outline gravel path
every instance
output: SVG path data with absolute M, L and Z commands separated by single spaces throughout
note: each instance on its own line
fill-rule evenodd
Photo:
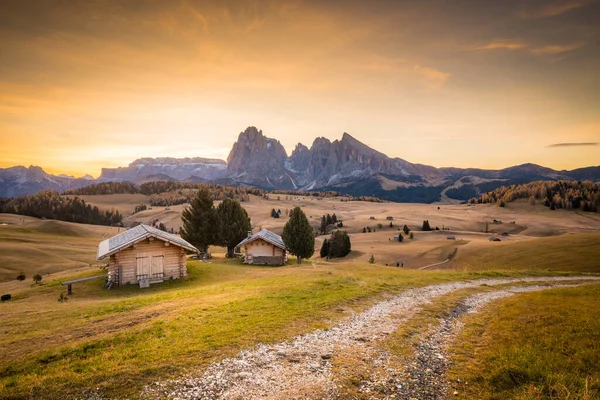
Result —
M 559 282 L 600 280 L 600 277 L 530 277 L 487 279 L 449 283 L 408 290 L 387 300 L 382 301 L 327 330 L 318 330 L 275 345 L 259 345 L 252 350 L 242 351 L 236 356 L 211 365 L 206 369 L 177 380 L 158 382 L 145 388 L 141 394 L 143 398 L 206 399 L 302 399 L 309 398 L 334 399 L 339 397 L 331 361 L 333 356 L 366 350 L 370 363 L 378 367 L 377 376 L 373 376 L 373 385 L 367 385 L 361 389 L 368 393 L 377 388 L 373 398 L 404 398 L 437 399 L 446 391 L 447 386 L 443 381 L 443 373 L 447 367 L 442 346 L 450 334 L 452 322 L 463 313 L 498 296 L 505 297 L 527 288 L 513 288 L 479 294 L 465 299 L 464 308 L 456 311 L 456 316 L 441 324 L 437 334 L 433 333 L 417 350 L 417 357 L 413 364 L 408 365 L 408 374 L 400 374 L 388 366 L 386 354 L 373 352 L 370 344 L 382 339 L 394 331 L 401 321 L 411 317 L 433 299 L 456 290 L 484 285 L 492 286 L 523 282 Z M 418 390 L 430 386 L 435 388 L 431 393 Z M 539 290 L 549 286 L 533 286 Z M 428 375 L 436 378 L 432 382 Z

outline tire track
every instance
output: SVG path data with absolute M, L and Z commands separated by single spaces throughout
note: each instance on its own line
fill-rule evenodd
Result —
M 242 351 L 236 356 L 211 365 L 204 370 L 191 373 L 181 379 L 157 382 L 146 387 L 139 396 L 146 398 L 199 399 L 282 399 L 303 398 L 334 399 L 339 397 L 331 361 L 334 356 L 366 347 L 371 342 L 377 342 L 396 330 L 398 324 L 419 312 L 421 307 L 437 297 L 459 290 L 484 285 L 492 286 L 523 282 L 540 282 L 599 281 L 600 277 L 573 276 L 569 277 L 533 277 L 484 279 L 435 285 L 408 290 L 391 298 L 377 303 L 365 311 L 358 313 L 326 330 L 319 330 L 296 337 L 289 341 L 272 345 L 261 344 L 250 350 Z M 416 391 L 428 382 L 410 376 L 410 371 L 408 376 L 398 376 L 390 380 L 394 383 L 392 398 L 411 398 Z M 447 326 L 441 326 L 438 343 L 442 343 L 448 330 Z M 446 367 L 441 365 L 433 376 L 442 377 Z M 431 397 L 415 397 L 437 399 L 442 391 L 432 392 Z M 435 344 L 436 339 L 429 345 L 435 353 L 441 354 Z M 516 287 L 512 292 L 505 289 L 490 293 L 517 293 Z M 415 381 L 416 385 L 410 386 L 411 379 Z M 421 368 L 417 362 L 415 370 Z M 405 380 L 395 382 L 399 378 Z

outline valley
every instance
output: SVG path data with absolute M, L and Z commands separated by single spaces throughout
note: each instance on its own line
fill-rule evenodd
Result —
M 426 366 L 436 373 L 426 380 L 410 361 L 429 341 L 427 333 L 444 314 L 475 294 L 521 298 L 524 292 L 543 290 L 562 296 L 561 285 L 571 285 L 569 296 L 595 296 L 600 267 L 597 260 L 600 243 L 600 220 L 596 214 L 557 210 L 516 200 L 504 207 L 487 204 L 436 205 L 350 201 L 333 198 L 271 194 L 267 197 L 251 195 L 243 205 L 250 215 L 253 229 L 266 228 L 280 234 L 286 221 L 285 210 L 299 205 L 316 228 L 322 215 L 334 212 L 352 238 L 352 252 L 342 259 L 319 259 L 318 250 L 326 234 L 316 237 L 316 255 L 297 266 L 293 257 L 287 266 L 277 268 L 242 265 L 239 259 L 225 259 L 225 249 L 211 246 L 212 259 L 205 263 L 188 260 L 188 278 L 140 288 L 132 285 L 112 290 L 103 289 L 101 279 L 77 283 L 65 304 L 55 301 L 64 290 L 63 281 L 102 274 L 102 264 L 95 261 L 97 243 L 124 228 L 76 224 L 0 213 L 0 292 L 11 293 L 13 299 L 0 305 L 4 329 L 0 333 L 0 397 L 43 398 L 48 389 L 65 397 L 108 398 L 185 398 L 202 393 L 210 398 L 234 398 L 240 387 L 223 382 L 207 388 L 218 361 L 247 364 L 234 358 L 241 351 L 265 345 L 275 346 L 272 354 L 284 354 L 270 361 L 273 369 L 231 367 L 247 382 L 240 388 L 307 398 L 385 398 L 385 393 L 423 394 L 429 378 L 440 382 L 441 393 L 456 391 L 467 398 L 478 390 L 476 371 L 463 374 L 453 362 Z M 328 341 L 314 348 L 300 334 L 329 335 L 357 318 L 396 296 L 403 300 L 413 290 L 432 291 L 432 303 L 412 303 L 392 312 L 381 329 L 373 325 L 371 333 L 352 331 L 340 344 Z M 126 225 L 159 222 L 177 231 L 184 206 L 156 207 L 132 214 L 133 207 L 148 199 L 143 194 L 84 195 L 86 202 L 99 207 L 120 209 Z M 463 345 L 453 342 L 464 331 L 452 328 L 447 357 L 462 364 Z M 286 386 L 260 386 L 263 372 L 275 380 L 288 376 Z M 413 240 L 406 235 L 402 244 L 392 239 L 405 224 L 412 230 Z M 469 388 L 446 381 L 446 373 L 454 379 L 471 379 Z M 42 274 L 42 285 L 30 284 L 34 272 Z M 283 218 L 271 218 L 271 209 L 282 209 Z M 23 283 L 14 279 L 21 270 L 28 276 Z M 481 310 L 500 306 L 504 300 L 495 300 Z M 420 229 L 426 219 L 434 230 L 425 232 Z M 460 342 L 481 346 L 472 336 Z M 411 378 L 424 383 L 405 386 Z M 379 379 L 384 370 L 387 375 L 387 384 Z M 290 378 L 302 372 L 307 379 Z M 482 323 L 474 317 L 467 318 L 473 324 Z M 376 262 L 367 263 L 372 254 Z M 35 323 L 36 330 L 26 329 Z

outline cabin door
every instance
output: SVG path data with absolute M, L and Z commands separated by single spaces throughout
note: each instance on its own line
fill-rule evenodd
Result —
M 164 255 L 160 254 L 162 255 L 153 255 L 151 260 L 151 276 L 153 280 L 162 280 L 164 276 Z
M 149 279 L 151 276 L 151 259 L 150 254 L 146 253 L 139 253 L 136 255 L 137 273 L 137 280 L 145 279 Z

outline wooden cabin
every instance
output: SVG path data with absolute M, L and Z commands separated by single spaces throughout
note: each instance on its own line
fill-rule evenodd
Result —
M 287 262 L 287 252 L 284 242 L 280 236 L 268 230 L 264 229 L 255 234 L 249 233 L 248 237 L 235 247 L 241 250 L 243 248 L 245 253 L 244 258 L 244 263 L 256 265 L 285 265 Z
M 142 287 L 147 287 L 151 284 L 166 280 L 183 278 L 187 275 L 186 262 L 186 251 L 199 252 L 196 248 L 182 238 L 147 225 L 142 224 L 123 232 L 100 243 L 98 249 L 97 260 L 108 258 L 108 280 L 111 286 L 119 286 L 127 284 L 138 284 Z

